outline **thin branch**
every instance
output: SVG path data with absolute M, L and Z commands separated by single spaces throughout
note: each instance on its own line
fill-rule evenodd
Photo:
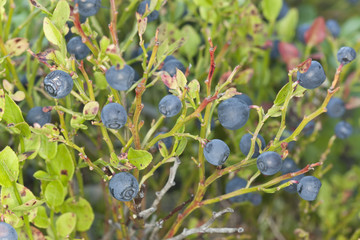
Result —
M 231 208 L 227 208 L 219 212 L 214 212 L 212 218 L 200 227 L 191 229 L 187 229 L 185 228 L 182 233 L 172 238 L 167 239 L 170 240 L 179 240 L 184 239 L 188 236 L 193 234 L 197 234 L 202 233 L 200 234 L 207 233 L 211 233 L 209 234 L 216 233 L 240 233 L 244 232 L 244 229 L 240 227 L 238 228 L 210 228 L 210 227 L 215 221 L 218 218 L 226 213 L 232 213 L 235 211 Z
M 175 185 L 175 181 L 174 181 L 176 174 L 178 168 L 181 162 L 179 158 L 175 158 L 175 159 L 173 167 L 170 168 L 170 171 L 168 180 L 164 187 L 158 192 L 156 192 L 156 196 L 157 196 L 152 205 L 149 209 L 143 210 L 143 211 L 139 213 L 139 217 L 146 219 L 154 212 L 156 211 L 159 204 L 161 200 L 170 188 L 174 186 Z

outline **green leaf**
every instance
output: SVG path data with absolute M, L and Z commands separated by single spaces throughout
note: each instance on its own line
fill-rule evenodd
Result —
M 64 201 L 64 191 L 63 186 L 60 181 L 51 181 L 46 187 L 44 195 L 47 204 L 50 208 L 54 208 L 61 205 Z
M 71 234 L 74 230 L 76 225 L 76 214 L 74 213 L 69 212 L 69 213 L 62 214 L 56 221 L 56 229 L 59 236 L 64 238 Z
M 37 208 L 31 209 L 27 211 L 28 210 L 16 210 L 16 208 L 20 205 L 16 197 L 13 187 L 2 187 L 1 192 L 1 203 L 4 207 L 6 205 L 8 210 L 11 210 L 16 215 L 21 218 L 24 214 L 28 214 L 29 216 L 30 221 L 32 221 L 35 217 L 37 212 Z M 35 196 L 33 194 L 29 189 L 24 186 L 20 184 L 16 184 L 17 190 L 20 196 L 22 202 L 24 203 L 28 202 L 32 200 L 36 200 Z
M 198 97 L 200 90 L 200 85 L 198 81 L 198 80 L 195 79 L 191 81 L 188 85 L 189 89 L 188 92 L 190 96 L 190 97 L 194 99 Z
M 145 169 L 151 162 L 153 158 L 151 154 L 147 151 L 143 150 L 135 150 L 132 148 L 130 148 L 128 152 L 128 161 L 140 170 Z
M 53 174 L 59 176 L 61 181 L 65 187 L 72 178 L 74 173 L 74 163 L 70 152 L 67 147 L 63 144 L 62 144 L 58 146 L 58 150 L 56 156 L 52 159 L 46 162 L 48 168 L 51 175 Z
M 110 39 L 105 36 L 103 36 L 100 41 L 100 45 L 101 53 L 104 54 L 105 54 L 106 50 L 110 44 L 111 43 Z
M 99 110 L 99 103 L 95 101 L 90 101 L 84 106 L 83 113 L 83 117 L 87 120 L 91 120 L 95 118 Z
M 25 138 L 24 141 L 24 153 L 30 152 L 34 152 L 29 156 L 28 155 L 27 159 L 34 159 L 38 153 L 38 152 L 40 148 L 40 142 L 41 136 L 39 135 L 33 134 L 32 133 L 30 138 Z
M 186 77 L 182 71 L 178 69 L 176 69 L 176 78 L 178 86 L 182 89 L 180 90 L 183 90 L 187 83 L 187 81 Z
M 5 222 L 9 224 L 15 228 L 19 228 L 23 226 L 24 224 L 24 220 L 23 222 L 22 216 L 18 216 L 13 212 L 9 210 L 5 211 L 2 213 L 2 217 L 3 217 Z
M 81 232 L 89 230 L 91 226 L 94 219 L 94 215 L 93 210 L 91 206 L 88 201 L 83 198 L 79 197 L 78 200 L 74 198 L 68 198 L 65 202 L 63 206 L 62 211 L 63 213 L 70 212 L 75 213 L 76 215 L 76 230 Z
M 6 4 L 7 0 L 0 0 L 0 7 L 2 7 Z
M 0 89 L 0 122 L 2 119 L 3 115 L 5 111 L 5 94 L 3 89 Z
M 270 117 L 276 117 L 281 116 L 281 110 L 282 106 L 274 105 L 273 104 L 272 108 L 269 109 L 267 113 Z
M 229 88 L 225 91 L 224 95 L 221 96 L 219 100 L 222 101 L 226 100 L 227 99 L 231 98 L 236 95 L 237 91 L 237 89 L 235 88 Z
M 184 151 L 187 145 L 188 139 L 185 137 L 183 137 L 181 138 L 175 153 L 177 155 L 175 156 L 180 156 Z
M 43 23 L 43 30 L 45 35 L 49 42 L 59 47 L 62 53 L 65 53 L 66 51 L 65 41 L 64 38 L 60 32 L 57 28 L 51 21 L 49 18 L 45 17 Z
M 50 16 L 53 15 L 44 7 L 36 0 L 31 0 L 30 2 L 33 6 L 42 10 L 42 11 Z
M 168 155 L 168 150 L 165 144 L 162 140 L 159 140 L 158 144 L 158 148 L 160 153 L 162 157 L 166 158 Z
M 57 153 L 58 143 L 49 141 L 49 140 L 46 136 L 42 135 L 40 135 L 41 137 L 41 146 L 38 153 L 39 153 L 40 157 L 46 160 L 49 159 L 51 159 L 55 157 Z
M 78 114 L 74 114 L 71 119 L 70 122 L 71 127 L 75 129 L 82 129 L 86 130 L 88 128 L 87 126 L 82 123 L 84 123 L 86 119 L 81 115 L 77 113 Z
M 297 84 L 296 89 L 293 94 L 295 97 L 302 97 L 304 94 L 306 90 L 306 89 L 299 85 L 298 86 Z
M 102 90 L 107 88 L 109 86 L 103 73 L 101 72 L 95 72 L 94 74 L 95 82 L 95 86 L 100 89 Z
M 42 206 L 39 206 L 38 209 L 37 215 L 34 220 L 33 222 L 35 225 L 36 226 L 40 228 L 47 228 L 49 226 L 50 222 L 47 215 L 46 210 L 46 208 Z
M 63 29 L 65 25 L 69 18 L 70 14 L 70 9 L 69 4 L 64 0 L 62 0 L 58 2 L 56 7 L 53 13 L 53 15 L 51 19 L 55 25 L 58 29 Z
M 280 104 L 284 103 L 286 97 L 291 90 L 290 86 L 292 85 L 289 83 L 288 83 L 282 87 L 282 88 L 278 93 L 274 101 L 274 104 L 277 105 L 282 105 Z
M 198 55 L 198 49 L 201 43 L 201 39 L 198 33 L 193 27 L 189 25 L 185 25 L 181 30 L 182 36 L 186 36 L 186 40 L 184 44 L 184 47 L 180 49 L 180 51 L 184 52 L 188 58 L 188 59 L 192 59 L 197 53 Z
M 34 199 L 32 199 L 26 202 L 21 205 L 14 208 L 13 207 L 13 211 L 28 211 L 33 209 L 36 208 L 44 203 L 45 202 L 40 200 Z
M 284 0 L 263 0 L 262 3 L 263 15 L 264 13 L 265 18 L 271 22 L 275 22 L 275 21 L 279 14 L 282 7 L 282 1 Z
M 280 20 L 277 24 L 277 32 L 280 37 L 281 40 L 287 42 L 291 42 L 295 35 L 299 17 L 298 10 L 295 8 L 291 8 L 284 18 Z
M 37 134 L 46 136 L 49 140 L 50 139 L 56 138 L 56 140 L 62 140 L 63 138 L 64 137 L 60 136 L 60 130 L 53 124 L 46 124 L 41 128 L 36 128 L 30 127 L 31 131 Z
M 14 124 L 25 123 L 23 124 L 17 125 L 16 128 L 20 130 L 21 134 L 26 137 L 30 137 L 31 133 L 28 124 L 26 124 L 22 115 L 21 110 L 17 104 L 6 94 L 5 97 L 5 111 L 3 117 L 4 120 L 9 124 Z
M 12 182 L 17 181 L 17 180 L 19 173 L 19 161 L 17 156 L 13 150 L 8 146 L 0 152 L 0 185 L 4 187 L 10 187 L 12 186 Z
M 35 172 L 33 176 L 37 179 L 41 181 L 53 181 L 59 178 L 56 177 L 58 176 L 53 176 L 46 172 L 42 170 L 39 170 Z
M 25 38 L 16 38 L 12 39 L 6 40 L 5 47 L 9 55 L 14 56 L 18 56 L 25 52 L 29 47 L 29 44 L 27 39 Z

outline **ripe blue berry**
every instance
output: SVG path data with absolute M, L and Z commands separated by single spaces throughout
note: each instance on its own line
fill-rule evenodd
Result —
M 253 105 L 253 103 L 251 99 L 248 95 L 244 94 L 239 94 L 241 95 L 236 95 L 233 97 L 243 101 L 244 102 L 249 106 Z
M 336 124 L 335 129 L 335 134 L 338 138 L 343 139 L 345 139 L 349 137 L 352 133 L 353 129 L 351 125 L 345 121 L 340 121 L 340 122 Z
M 230 150 L 227 144 L 221 140 L 217 139 L 213 139 L 204 146 L 203 152 L 206 160 L 211 164 L 217 166 L 223 165 L 227 159 L 230 153 Z
M 178 114 L 180 111 L 182 107 L 182 105 L 181 100 L 176 96 L 169 94 L 171 95 L 167 95 L 160 100 L 159 105 L 159 110 L 161 114 L 162 114 L 166 117 L 172 117 Z
M 260 205 L 262 201 L 262 197 L 261 194 L 257 193 L 249 193 L 249 197 L 248 197 L 250 202 L 255 206 L 256 206 Z
M 286 16 L 289 10 L 288 4 L 284 1 L 283 2 L 282 7 L 276 20 L 280 20 Z
M 162 141 L 168 149 L 171 148 L 172 144 L 172 137 L 170 136 L 171 137 L 167 137 L 160 140 L 158 141 Z M 159 132 L 157 133 L 156 133 L 154 137 L 155 137 L 161 134 L 165 134 L 165 132 Z M 158 142 L 154 145 L 158 148 Z
M 42 107 L 38 106 L 31 109 L 29 111 L 26 117 L 26 122 L 33 127 L 34 123 L 38 123 L 41 126 L 45 125 L 46 123 L 50 123 L 51 121 L 51 112 L 44 112 Z
M 244 126 L 248 120 L 249 116 L 249 111 L 250 111 L 249 107 L 245 102 L 240 100 L 236 98 L 231 98 L 221 102 L 218 107 L 218 118 L 220 122 L 221 125 L 226 128 L 231 130 L 235 130 L 240 128 Z
M 79 4 L 78 5 L 79 14 L 82 16 L 87 17 L 95 15 L 99 10 L 101 6 L 101 0 L 75 0 L 75 4 Z
M 131 87 L 135 80 L 136 76 L 135 70 L 131 67 L 128 65 L 123 65 L 125 66 L 121 69 L 117 67 L 113 66 L 107 70 L 105 76 L 108 83 L 111 87 L 117 90 L 121 91 L 125 91 L 129 89 Z
M 356 57 L 356 52 L 353 48 L 349 47 L 343 47 L 339 49 L 337 53 L 337 59 L 340 63 L 344 65 L 349 63 L 355 59 Z
M 44 88 L 47 93 L 52 97 L 58 99 L 63 98 L 68 95 L 71 91 L 73 87 L 73 80 L 69 74 L 61 70 L 55 70 L 46 76 L 44 80 Z
M 270 151 L 269 151 L 261 154 L 260 155 L 257 159 L 257 166 L 260 172 L 265 175 L 271 175 L 275 174 L 280 171 L 280 170 L 282 166 L 282 161 L 281 157 L 278 153 Z
M 327 108 L 326 106 L 328 116 L 334 118 L 339 118 L 344 115 L 345 111 L 346 111 L 345 106 L 345 104 L 342 99 L 334 97 L 333 99 L 332 97 L 328 103 Z
M 303 43 L 305 43 L 305 34 L 309 29 L 311 26 L 310 24 L 306 23 L 304 24 L 302 24 L 298 26 L 297 31 L 297 36 L 298 40 L 302 42 Z
M 161 70 L 166 72 L 172 77 L 176 75 L 176 69 L 178 69 L 184 73 L 185 73 L 186 69 L 182 63 L 178 60 L 177 59 L 173 60 L 169 60 L 165 61 L 163 66 Z
M 275 59 L 279 57 L 280 55 L 279 49 L 279 45 L 280 41 L 277 39 L 272 42 L 272 47 L 270 53 L 270 57 L 271 59 Z
M 322 185 L 319 179 L 313 176 L 306 176 L 302 178 L 301 178 L 298 185 L 297 186 L 297 191 L 300 197 L 305 200 L 310 201 L 311 201 L 315 200 L 317 196 L 321 186 Z
M 144 0 L 146 1 L 142 1 L 139 5 L 137 9 L 137 12 L 141 15 L 143 15 L 144 14 L 146 10 L 146 5 L 149 10 L 150 4 L 150 0 Z M 159 17 L 159 12 L 156 10 L 154 10 L 154 11 L 150 13 L 147 17 L 147 21 L 150 22 L 154 21 L 155 20 Z
M 326 21 L 326 26 L 330 32 L 333 37 L 337 38 L 339 35 L 340 34 L 340 30 L 341 30 L 339 25 L 337 21 L 333 19 L 330 19 Z
M 303 132 L 305 136 L 310 136 L 313 132 L 315 128 L 315 123 L 312 119 L 311 121 L 307 123 L 303 129 Z
M 81 37 L 77 36 L 72 38 L 71 38 L 67 44 L 67 51 L 71 54 L 75 55 L 75 58 L 78 60 L 84 59 L 90 52 L 90 50 L 82 41 Z
M 18 236 L 16 230 L 9 224 L 5 222 L 0 222 L 0 240 L 17 240 L 18 238 Z
M 137 179 L 131 174 L 127 172 L 121 172 L 116 174 L 110 179 L 109 184 L 109 190 L 112 196 L 116 199 L 120 201 L 129 201 L 136 197 L 137 194 L 139 189 L 139 185 Z
M 239 144 L 241 152 L 246 156 L 247 156 L 250 150 L 251 146 L 251 140 L 253 136 L 249 133 L 248 133 L 244 135 L 243 135 L 240 141 L 240 144 Z M 256 140 L 255 144 L 254 155 L 253 153 L 252 158 L 255 158 L 259 156 L 259 146 Z M 258 133 L 257 137 L 261 142 L 261 149 L 263 149 L 267 146 L 266 145 L 264 138 L 260 135 Z
M 110 103 L 106 105 L 102 108 L 101 115 L 101 119 L 105 127 L 112 129 L 119 129 L 125 125 L 127 121 L 127 115 L 126 111 L 123 106 L 117 103 Z
M 294 193 L 298 190 L 297 189 L 298 184 L 292 184 L 284 188 L 285 191 L 290 193 Z M 296 176 L 287 180 L 281 181 L 281 184 L 285 183 L 291 180 L 295 180 L 299 182 L 304 176 L 303 174 Z M 299 170 L 300 169 L 296 169 L 294 172 Z
M 299 169 L 298 168 L 296 164 L 293 159 L 289 158 L 288 158 L 284 159 L 284 160 L 282 164 L 281 170 L 280 170 L 283 174 L 292 173 L 290 172 L 295 172 Z
M 247 183 L 248 182 L 244 179 L 239 177 L 235 177 L 228 182 L 227 183 L 225 189 L 225 193 L 227 194 L 235 191 L 246 187 Z M 229 199 L 232 203 L 237 202 L 243 202 L 249 200 L 250 194 L 251 193 L 248 193 L 240 195 L 230 198 Z
M 308 89 L 313 89 L 318 87 L 326 80 L 326 76 L 324 70 L 322 66 L 319 62 L 316 61 L 312 61 L 310 66 L 306 73 L 302 73 L 298 72 L 297 75 L 297 81 L 298 79 L 300 85 L 305 88 Z

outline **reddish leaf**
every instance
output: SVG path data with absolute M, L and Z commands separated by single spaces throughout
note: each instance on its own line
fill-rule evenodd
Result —
M 283 61 L 287 64 L 288 69 L 290 69 L 294 68 L 297 64 L 299 56 L 299 52 L 295 45 L 288 43 L 284 42 L 280 42 L 278 46 L 279 50 L 281 56 Z
M 326 26 L 325 21 L 323 17 L 319 17 L 315 19 L 309 30 L 305 32 L 305 42 L 308 44 L 313 46 L 319 44 L 325 40 L 326 36 Z
M 302 63 L 298 65 L 298 68 L 300 73 L 304 73 L 307 72 L 311 64 L 312 60 L 313 59 L 309 58 L 303 62 Z

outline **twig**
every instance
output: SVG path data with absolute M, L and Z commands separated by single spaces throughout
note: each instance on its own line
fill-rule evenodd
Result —
M 187 229 L 185 228 L 182 233 L 173 238 L 169 238 L 169 240 L 179 240 L 184 239 L 188 236 L 193 234 L 204 233 L 240 233 L 244 232 L 244 229 L 240 227 L 238 228 L 210 228 L 210 227 L 215 221 L 218 218 L 226 213 L 232 213 L 235 211 L 231 208 L 227 208 L 219 212 L 214 212 L 212 218 L 200 227 L 191 229 Z
M 143 210 L 143 211 L 139 213 L 139 217 L 146 219 L 154 212 L 155 212 L 161 200 L 169 189 L 173 186 L 175 185 L 174 179 L 179 165 L 180 165 L 181 162 L 179 158 L 175 158 L 174 165 L 170 169 L 169 177 L 167 182 L 163 188 L 158 192 L 156 192 L 156 196 L 157 196 L 152 205 L 149 209 Z

